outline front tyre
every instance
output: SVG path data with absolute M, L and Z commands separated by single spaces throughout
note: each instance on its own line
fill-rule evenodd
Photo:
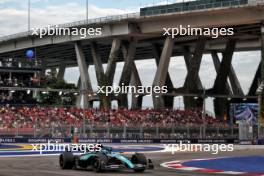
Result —
M 146 168 L 145 168 L 147 164 L 147 160 L 144 154 L 138 153 L 137 153 L 133 155 L 131 159 L 131 162 L 134 164 L 140 164 L 144 166 L 145 167 L 136 168 L 138 167 L 134 168 L 135 173 L 136 172 L 144 172 Z
M 61 154 L 59 160 L 59 162 L 61 169 L 72 169 L 74 166 L 75 165 L 74 156 L 71 152 L 65 152 Z
M 93 165 L 92 163 L 93 167 L 93 170 L 96 172 L 103 172 L 107 163 L 107 158 L 106 156 L 102 154 L 98 154 L 93 160 Z

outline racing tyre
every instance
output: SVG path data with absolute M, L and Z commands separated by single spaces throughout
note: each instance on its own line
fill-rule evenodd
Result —
M 131 161 L 133 164 L 141 164 L 145 166 L 147 165 L 147 160 L 144 154 L 138 153 L 137 153 L 133 155 Z M 145 168 L 135 168 L 134 171 L 137 172 L 144 172 L 145 170 Z
M 74 167 L 75 163 L 73 154 L 70 152 L 65 152 L 61 154 L 59 160 L 59 162 L 61 169 L 72 169 Z
M 78 156 L 74 156 L 74 162 L 73 169 L 77 170 L 78 168 L 78 163 L 79 157 Z
M 93 170 L 96 172 L 103 172 L 107 163 L 107 157 L 104 155 L 99 153 L 94 159 L 93 162 Z

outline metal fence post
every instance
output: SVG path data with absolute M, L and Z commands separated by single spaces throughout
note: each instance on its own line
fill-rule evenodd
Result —
M 140 125 L 140 138 L 144 137 L 143 136 L 143 125 Z
M 172 134 L 170 136 L 171 139 L 174 135 L 175 137 L 175 124 L 173 122 L 172 127 L 172 131 L 171 132 Z
M 157 123 L 156 126 L 156 138 L 159 138 L 159 127 Z
M 187 138 L 190 138 L 190 128 L 188 123 L 187 126 Z
M 202 135 L 203 131 L 203 127 L 201 125 L 199 129 L 200 131 L 200 137 L 202 140 L 203 137 L 203 133 Z
M 93 137 L 92 135 L 93 133 L 93 125 L 90 125 L 90 135 L 88 136 Z
M 127 128 L 125 124 L 123 127 L 123 138 L 126 138 L 127 134 Z

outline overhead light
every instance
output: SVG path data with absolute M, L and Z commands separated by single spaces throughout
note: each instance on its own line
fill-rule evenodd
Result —
M 63 92 L 61 91 L 60 90 L 59 95 L 62 95 Z
M 78 95 L 78 92 L 75 92 L 74 95 Z
M 138 93 L 136 96 L 135 94 L 135 98 L 139 97 Z
M 48 93 L 44 91 L 43 93 L 42 91 L 42 94 L 46 94 Z
M 31 91 L 29 90 L 27 90 L 27 94 L 30 94 Z
M 9 92 L 13 93 L 16 91 L 12 90 Z
M 119 94 L 115 94 L 116 98 L 118 95 Z
M 159 95 L 154 96 L 157 98 L 159 98 Z
M 246 101 L 247 99 L 248 98 L 244 98 L 243 101 Z
M 89 94 L 87 95 L 90 97 L 93 95 Z
M 195 101 L 196 100 L 200 97 L 194 97 Z
M 96 93 L 92 94 L 95 96 L 98 94 Z
M 233 99 L 229 97 L 228 96 L 227 100 L 230 101 Z

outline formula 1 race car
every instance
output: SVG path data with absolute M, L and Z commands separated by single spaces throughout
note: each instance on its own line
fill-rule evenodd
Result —
M 114 153 L 112 152 L 112 148 L 108 147 L 102 147 L 102 150 L 100 151 L 89 152 L 81 155 L 74 155 L 71 151 L 67 151 L 61 154 L 59 158 L 59 162 L 61 169 L 77 169 L 94 170 L 95 172 L 112 171 L 120 170 L 125 169 L 130 169 L 135 171 L 136 172 L 143 172 L 147 169 L 154 169 L 154 166 L 151 160 L 146 158 L 144 154 L 138 153 L 133 154 L 132 157 L 128 157 L 123 155 L 119 153 Z

